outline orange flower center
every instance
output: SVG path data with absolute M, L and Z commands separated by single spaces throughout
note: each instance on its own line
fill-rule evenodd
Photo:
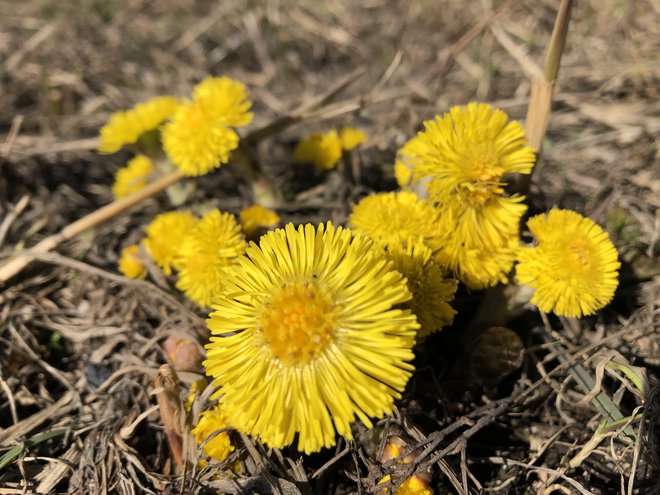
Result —
M 285 365 L 292 366 L 309 363 L 319 356 L 329 343 L 333 340 L 335 325 L 334 305 L 329 295 L 312 283 L 300 281 L 286 284 L 276 291 L 261 316 L 260 323 L 262 332 L 273 355 Z

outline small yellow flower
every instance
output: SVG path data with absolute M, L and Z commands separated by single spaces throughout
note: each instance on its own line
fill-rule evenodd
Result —
M 385 259 L 377 254 L 368 238 L 340 227 L 336 229 L 329 223 L 318 227 L 308 224 L 297 229 L 291 224 L 261 236 L 259 245 L 252 243 L 235 267 L 227 271 L 224 292 L 217 298 L 207 323 L 212 333 L 204 365 L 219 390 L 214 394 L 232 426 L 241 432 L 254 435 L 270 446 L 280 448 L 291 444 L 297 436 L 299 450 L 309 453 L 335 445 L 335 432 L 352 439 L 351 424 L 357 418 L 371 428 L 370 416 L 380 418 L 392 411 L 394 399 L 399 397 L 411 374 L 415 332 L 419 325 L 410 311 L 397 308 L 411 298 L 404 279 Z
M 420 239 L 425 243 L 432 237 L 436 236 L 438 217 L 439 213 L 431 204 L 418 198 L 415 193 L 406 191 L 372 194 L 367 196 L 354 206 L 349 218 L 350 225 L 356 230 L 364 233 L 380 244 L 405 244 L 410 239 L 416 241 Z
M 547 214 L 538 215 L 530 219 L 527 225 L 538 241 L 536 246 L 522 248 L 519 253 L 516 277 L 520 284 L 528 285 L 535 290 L 531 302 L 545 312 L 550 312 L 569 317 L 578 317 L 591 314 L 603 307 L 611 300 L 618 285 L 618 271 L 620 267 L 617 252 L 607 233 L 590 219 L 570 210 L 553 209 Z
M 115 199 L 121 199 L 134 193 L 145 187 L 149 183 L 149 178 L 153 172 L 154 166 L 150 158 L 144 155 L 137 155 L 128 162 L 126 166 L 119 170 L 116 174 L 114 183 L 112 189 Z
M 408 288 L 413 296 L 409 306 L 413 314 L 415 314 L 420 325 L 417 335 L 418 340 L 422 339 L 444 326 L 451 324 L 456 311 L 449 305 L 449 301 L 453 300 L 457 287 L 457 281 L 453 279 L 446 279 L 444 275 L 444 269 L 434 260 L 432 251 L 428 247 L 421 243 L 408 242 L 405 248 L 400 244 L 394 244 L 388 248 L 387 256 L 393 263 L 394 268 L 406 278 Z
M 441 221 L 439 228 L 443 233 L 428 243 L 434 252 L 434 257 L 437 263 L 451 271 L 455 277 L 471 289 L 480 290 L 508 281 L 508 276 L 513 266 L 519 246 L 519 240 L 518 233 L 512 233 L 508 239 L 496 246 L 487 246 L 471 247 L 462 242 L 458 238 L 446 234 L 452 230 L 446 230 L 445 223 Z
M 245 251 L 245 240 L 233 215 L 216 210 L 212 210 L 201 218 L 183 241 L 175 261 L 175 266 L 179 271 L 176 287 L 183 292 L 187 297 L 201 306 L 208 307 L 222 291 L 224 285 L 226 269 L 236 262 L 236 258 Z
M 248 207 L 242 210 L 239 215 L 242 231 L 247 238 L 251 237 L 261 228 L 267 228 L 276 226 L 280 221 L 280 217 L 275 212 L 260 205 L 256 204 Z
M 454 235 L 471 248 L 496 248 L 504 243 L 517 228 L 526 207 L 522 202 L 524 197 L 515 195 L 510 197 L 505 194 L 504 175 L 513 173 L 530 174 L 536 158 L 533 149 L 526 145 L 526 140 L 522 126 L 517 121 L 508 121 L 505 113 L 486 104 L 471 103 L 465 107 L 453 107 L 443 116 L 424 123 L 425 129 L 416 136 L 408 152 L 413 165 L 413 176 L 417 179 L 429 177 L 428 189 L 432 200 L 443 210 L 450 208 L 460 230 Z
M 433 490 L 429 487 L 427 482 L 419 477 L 415 476 L 410 476 L 404 480 L 402 484 L 394 491 L 392 495 L 432 495 L 434 494 Z M 378 491 L 376 495 L 389 495 L 392 491 L 384 487 L 384 489 Z M 379 482 L 380 485 L 391 481 L 391 475 L 386 475 Z
M 119 262 L 119 269 L 122 274 L 127 277 L 137 279 L 145 279 L 148 272 L 146 267 L 141 257 L 139 246 L 134 244 L 127 247 L 122 250 Z
M 433 490 L 429 487 L 429 483 L 431 476 L 431 472 L 422 472 L 406 478 L 400 486 L 396 489 L 392 495 L 433 495 Z M 379 462 L 385 463 L 400 456 L 408 446 L 398 437 L 394 437 L 386 444 Z M 398 460 L 396 464 L 405 464 L 415 461 L 414 456 L 410 455 Z M 387 495 L 392 493 L 390 488 L 384 488 L 376 492 L 377 495 Z M 381 479 L 378 484 L 384 484 L 391 481 L 391 475 L 388 474 Z
M 101 128 L 98 149 L 100 153 L 114 153 L 125 145 L 135 143 L 142 133 L 157 129 L 159 125 L 172 116 L 180 106 L 180 102 L 176 98 L 169 96 L 160 96 L 136 105 L 131 109 L 114 113 L 105 125 Z
M 147 238 L 143 241 L 147 250 L 154 261 L 163 271 L 164 275 L 170 275 L 174 266 L 175 258 L 178 254 L 183 241 L 194 227 L 198 221 L 190 212 L 168 212 L 159 215 L 147 226 L 146 230 Z
M 249 110 L 251 103 L 247 98 L 246 87 L 241 83 L 225 77 L 220 78 L 208 78 L 195 87 L 192 101 L 183 104 L 169 123 L 164 126 L 162 133 L 163 148 L 174 165 L 187 175 L 194 176 L 205 174 L 228 162 L 232 151 L 238 147 L 239 136 L 231 127 L 247 125 L 253 118 Z
M 350 127 L 346 127 L 341 129 L 339 135 L 341 142 L 341 147 L 345 150 L 349 151 L 354 149 L 361 144 L 367 141 L 367 135 L 361 130 L 354 128 Z
M 199 445 L 203 445 L 203 452 L 210 457 L 217 461 L 224 461 L 234 449 L 228 434 L 225 430 L 217 434 L 207 441 L 209 437 L 220 430 L 227 428 L 227 421 L 219 405 L 215 405 L 212 409 L 201 413 L 198 423 L 192 430 L 192 434 Z
M 337 165 L 342 155 L 342 142 L 338 134 L 334 129 L 326 133 L 315 133 L 302 140 L 295 146 L 293 158 L 295 163 L 304 164 L 312 164 L 319 170 L 331 170 Z

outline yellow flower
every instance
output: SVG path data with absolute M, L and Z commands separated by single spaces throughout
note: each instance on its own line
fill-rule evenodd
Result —
M 345 150 L 349 151 L 354 149 L 361 144 L 367 141 L 367 135 L 361 130 L 354 128 L 349 127 L 345 127 L 340 130 L 339 137 L 341 141 L 341 147 Z
M 137 155 L 128 162 L 126 166 L 119 170 L 116 174 L 114 183 L 112 189 L 115 199 L 121 199 L 138 191 L 148 184 L 148 180 L 154 169 L 153 163 L 146 155 Z
M 227 421 L 219 405 L 215 405 L 212 409 L 201 413 L 198 423 L 192 430 L 192 434 L 199 445 L 203 444 L 203 452 L 210 457 L 217 461 L 224 461 L 234 449 L 231 443 L 229 436 L 226 431 L 220 432 L 207 441 L 210 436 L 219 430 L 227 428 Z
M 144 241 L 145 246 L 153 260 L 163 271 L 164 275 L 171 275 L 175 258 L 178 254 L 183 241 L 196 224 L 198 220 L 193 215 L 188 212 L 169 212 L 158 215 L 146 228 L 147 237 Z
M 443 116 L 424 123 L 426 129 L 417 135 L 409 154 L 413 167 L 413 174 L 416 179 L 429 177 L 428 189 L 431 197 L 442 209 L 451 208 L 460 230 L 455 235 L 471 247 L 498 247 L 518 228 L 519 221 L 527 206 L 521 203 L 525 197 L 515 195 L 511 197 L 505 195 L 503 176 L 512 173 L 530 174 L 535 160 L 534 150 L 526 144 L 526 140 L 522 126 L 516 121 L 508 121 L 505 113 L 486 104 L 471 103 L 465 107 L 454 107 Z
M 137 279 L 145 279 L 147 274 L 147 269 L 140 255 L 139 246 L 134 244 L 123 249 L 121 255 L 119 262 L 119 269 L 122 274 L 127 277 Z
M 270 446 L 280 448 L 291 444 L 297 435 L 297 449 L 309 453 L 335 445 L 335 432 L 352 439 L 351 424 L 357 418 L 371 428 L 370 416 L 379 418 L 392 412 L 394 399 L 399 398 L 413 370 L 411 360 L 417 322 L 411 312 L 395 307 L 411 299 L 404 278 L 382 257 L 378 256 L 367 237 L 328 223 L 317 228 L 309 224 L 296 228 L 291 224 L 263 235 L 258 246 L 253 242 L 235 267 L 227 272 L 224 294 L 216 300 L 207 323 L 213 335 L 207 349 L 206 369 L 219 389 L 213 397 L 218 398 L 230 424 L 239 431 L 254 435 Z
M 432 495 L 434 494 L 433 490 L 429 488 L 427 482 L 419 477 L 415 476 L 410 476 L 404 480 L 402 484 L 393 492 L 393 495 Z M 384 487 L 384 489 L 378 491 L 376 495 L 388 495 L 392 491 Z M 380 485 L 388 482 L 392 479 L 390 475 L 385 475 L 379 482 Z
M 141 134 L 155 129 L 166 120 L 171 117 L 181 104 L 176 98 L 169 96 L 160 96 L 136 105 L 131 109 L 114 113 L 100 131 L 100 137 L 98 149 L 102 153 L 114 153 L 125 145 L 137 142 Z
M 418 198 L 415 193 L 406 191 L 372 194 L 367 196 L 354 206 L 349 218 L 350 225 L 356 230 L 366 234 L 380 244 L 404 244 L 410 239 L 416 241 L 420 239 L 425 243 L 436 234 L 438 218 L 438 211 L 429 203 Z
M 453 279 L 445 279 L 443 267 L 434 260 L 432 251 L 428 247 L 421 243 L 408 242 L 406 247 L 396 244 L 389 247 L 386 255 L 393 263 L 394 268 L 406 277 L 408 288 L 413 296 L 409 306 L 413 314 L 415 314 L 420 325 L 417 335 L 418 340 L 426 337 L 443 326 L 450 325 L 456 312 L 448 303 L 453 300 L 457 287 L 457 281 Z
M 401 485 L 394 491 L 393 495 L 433 495 L 433 490 L 429 488 L 429 482 L 431 477 L 431 473 L 427 471 L 416 474 L 405 479 Z M 399 437 L 393 437 L 385 446 L 380 461 L 384 463 L 399 457 L 408 447 Z M 400 460 L 395 464 L 406 464 L 415 461 L 414 455 L 409 455 Z M 377 495 L 387 495 L 391 493 L 391 488 L 384 488 L 376 492 Z M 391 481 L 391 475 L 387 474 L 377 484 L 384 484 Z
M 603 307 L 611 300 L 618 285 L 618 270 L 620 266 L 616 250 L 606 232 L 591 220 L 571 210 L 552 209 L 548 214 L 538 215 L 530 219 L 527 225 L 538 241 L 536 247 L 527 247 L 520 250 L 516 272 L 518 283 L 531 286 L 535 291 L 531 301 L 546 313 L 552 311 L 559 315 L 570 317 L 578 317 L 591 314 Z
M 445 233 L 452 232 L 443 220 L 438 227 L 446 235 L 440 235 L 429 242 L 429 246 L 433 249 L 436 262 L 450 270 L 456 278 L 472 289 L 481 290 L 508 281 L 508 275 L 512 268 L 517 254 L 519 243 L 518 233 L 512 233 L 507 240 L 496 246 L 485 246 L 471 247 L 462 242 L 456 237 Z
M 326 133 L 315 133 L 300 141 L 295 147 L 293 157 L 295 163 L 304 164 L 312 164 L 319 170 L 329 170 L 334 168 L 342 156 L 342 143 L 340 137 L 334 129 Z
M 251 237 L 261 228 L 266 228 L 276 226 L 280 221 L 280 217 L 275 212 L 260 205 L 256 204 L 242 210 L 239 215 L 239 217 L 242 229 L 246 237 Z
M 251 105 L 245 86 L 241 83 L 225 77 L 219 78 L 208 78 L 195 87 L 192 101 L 186 103 L 179 109 L 170 122 L 165 125 L 162 132 L 163 148 L 174 165 L 187 175 L 192 176 L 205 174 L 228 162 L 231 152 L 238 147 L 239 136 L 231 127 L 247 125 L 252 120 L 252 114 L 248 111 Z
M 245 240 L 233 215 L 212 210 L 201 218 L 183 241 L 175 262 L 175 266 L 179 271 L 176 287 L 183 292 L 187 297 L 201 306 L 208 307 L 221 292 L 223 287 L 226 276 L 225 271 L 245 249 Z

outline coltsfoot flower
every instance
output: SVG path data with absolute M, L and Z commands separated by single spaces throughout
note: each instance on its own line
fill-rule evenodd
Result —
M 350 127 L 345 127 L 340 129 L 339 136 L 343 150 L 349 151 L 354 149 L 360 145 L 367 141 L 367 136 L 365 132 L 359 129 Z
M 607 233 L 590 219 L 570 210 L 554 209 L 547 214 L 542 214 L 531 218 L 527 224 L 537 241 L 536 246 L 520 248 L 516 276 L 519 283 L 530 286 L 534 291 L 531 302 L 545 312 L 550 312 L 569 317 L 578 317 L 591 314 L 603 307 L 611 300 L 618 285 L 618 271 L 620 264 L 616 250 Z
M 280 222 L 280 218 L 277 213 L 258 204 L 254 204 L 242 210 L 239 214 L 239 218 L 244 235 L 249 238 L 255 234 L 262 228 L 267 228 L 276 226 Z
M 297 448 L 307 454 L 335 444 L 336 433 L 351 439 L 351 423 L 358 419 L 371 428 L 370 417 L 379 418 L 391 412 L 394 400 L 400 396 L 412 372 L 412 349 L 418 324 L 410 311 L 396 307 L 409 301 L 411 296 L 403 276 L 375 251 L 369 238 L 329 223 L 316 227 L 309 224 L 296 228 L 291 224 L 263 235 L 259 244 L 252 243 L 233 269 L 226 271 L 223 295 L 215 299 L 214 310 L 207 322 L 212 334 L 204 364 L 218 389 L 214 395 L 233 428 L 255 436 L 270 446 L 279 448 L 292 444 L 297 436 Z
M 527 145 L 523 127 L 517 121 L 508 121 L 505 113 L 486 104 L 473 102 L 464 107 L 454 107 L 441 117 L 424 122 L 425 130 L 418 134 L 406 152 L 413 165 L 414 179 L 429 178 L 428 187 L 430 198 L 438 204 L 441 209 L 450 208 L 460 230 L 455 235 L 472 248 L 500 246 L 518 226 L 521 217 L 526 210 L 522 196 L 508 196 L 505 192 L 504 175 L 513 173 L 530 174 L 536 158 L 533 149 Z
M 176 98 L 169 96 L 160 96 L 138 104 L 134 107 L 126 111 L 120 111 L 112 114 L 107 123 L 101 128 L 100 133 L 98 149 L 100 153 L 114 153 L 127 144 L 135 143 L 143 133 L 154 130 L 175 113 L 180 106 L 180 102 Z
M 236 262 L 237 257 L 245 251 L 245 240 L 233 215 L 229 213 L 212 210 L 200 219 L 184 239 L 174 261 L 174 266 L 179 272 L 176 287 L 184 292 L 185 296 L 201 306 L 208 307 L 222 291 L 226 275 L 226 269 Z
M 190 213 L 182 211 L 169 212 L 158 215 L 146 228 L 147 238 L 143 241 L 147 250 L 154 261 L 162 270 L 165 275 L 171 275 L 174 265 L 175 259 L 178 254 L 183 241 L 196 224 L 198 220 Z
M 334 129 L 326 133 L 315 133 L 300 141 L 295 147 L 293 157 L 294 162 L 300 164 L 312 164 L 320 171 L 333 169 L 339 161 L 342 155 L 342 142 L 338 134 Z
M 147 185 L 154 170 L 154 165 L 150 158 L 145 155 L 137 155 L 128 162 L 126 166 L 117 171 L 112 189 L 115 199 L 121 199 L 135 193 Z
M 203 445 L 203 452 L 210 457 L 217 461 L 224 461 L 234 449 L 228 434 L 226 431 L 220 431 L 227 428 L 227 424 L 226 419 L 219 405 L 215 405 L 212 409 L 202 412 L 197 425 L 193 428 L 191 433 L 199 445 Z M 212 435 L 219 432 L 209 439 Z
M 419 341 L 444 326 L 451 324 L 456 313 L 449 303 L 454 297 L 457 287 L 457 280 L 445 277 L 445 269 L 434 260 L 432 250 L 420 242 L 407 242 L 405 247 L 400 244 L 394 244 L 387 248 L 387 256 L 393 263 L 394 268 L 406 277 L 408 287 L 413 297 L 408 306 L 416 316 L 420 326 L 417 336 Z
M 144 262 L 141 257 L 139 246 L 135 244 L 127 247 L 122 250 L 119 262 L 119 271 L 125 276 L 129 278 L 140 279 L 145 279 L 147 275 L 148 271 Z
M 407 191 L 372 194 L 367 196 L 354 206 L 349 218 L 349 223 L 354 229 L 367 235 L 379 244 L 387 245 L 392 244 L 404 244 L 410 240 L 426 242 L 436 235 L 439 212 L 433 205 L 420 199 L 415 193 Z
M 231 128 L 246 125 L 252 121 L 252 115 L 249 111 L 252 102 L 247 98 L 247 91 L 244 84 L 226 77 L 206 79 L 196 86 L 193 93 L 193 100 L 183 104 L 170 121 L 164 127 L 162 133 L 163 148 L 173 164 L 187 176 L 196 176 L 208 173 L 229 161 L 231 152 L 238 147 L 239 135 Z

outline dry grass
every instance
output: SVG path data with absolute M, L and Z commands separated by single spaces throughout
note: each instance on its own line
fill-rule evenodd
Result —
M 647 368 L 653 384 L 660 374 L 660 275 L 658 271 L 660 184 L 657 137 L 660 132 L 660 10 L 653 0 L 584 0 L 577 3 L 560 72 L 544 153 L 532 180 L 532 211 L 560 205 L 584 212 L 610 229 L 624 262 L 621 285 L 613 304 L 598 316 L 579 321 L 541 320 L 530 312 L 508 323 L 522 338 L 526 349 L 521 369 L 488 387 L 463 371 L 473 343 L 461 341 L 461 329 L 470 323 L 466 316 L 418 351 L 415 375 L 396 413 L 354 442 L 305 459 L 293 450 L 271 451 L 236 435 L 237 452 L 226 462 L 241 461 L 242 475 L 232 480 L 214 478 L 217 465 L 176 477 L 152 391 L 153 375 L 166 358 L 160 344 L 169 334 L 204 335 L 204 316 L 168 290 L 115 275 L 120 248 L 140 237 L 141 228 L 169 204 L 164 194 L 59 247 L 58 254 L 44 254 L 0 291 L 0 459 L 11 459 L 0 470 L 0 493 L 213 493 L 370 493 L 388 467 L 374 461 L 387 433 L 403 436 L 417 456 L 416 463 L 395 469 L 394 480 L 410 471 L 432 471 L 434 492 L 469 494 L 653 493 L 657 489 L 660 398 L 657 387 L 647 399 L 643 418 L 629 425 L 636 439 L 612 433 L 597 442 L 592 439 L 602 416 L 576 378 L 581 368 L 626 417 L 634 413 L 641 402 L 616 379 L 597 380 L 598 359 L 616 352 L 631 364 Z M 307 111 L 301 123 L 254 141 L 260 169 L 286 192 L 280 210 L 285 221 L 345 220 L 350 204 L 370 190 L 391 189 L 393 152 L 418 129 L 420 122 L 454 105 L 477 99 L 491 102 L 516 118 L 524 118 L 534 66 L 541 64 L 554 19 L 555 1 L 439 1 L 299 2 L 287 1 L 106 1 L 0 0 L 0 256 L 3 260 L 109 201 L 113 174 L 129 155 L 98 156 L 94 151 L 96 133 L 111 112 L 160 93 L 184 95 L 204 76 L 225 74 L 247 82 L 254 97 L 255 130 L 310 102 L 356 70 L 363 74 L 319 110 Z M 305 132 L 349 123 L 365 129 L 372 138 L 354 164 L 353 183 L 342 176 L 302 176 L 289 166 L 292 144 Z M 211 204 L 233 212 L 250 203 L 250 193 L 229 167 L 201 180 L 187 201 Z M 479 294 L 463 294 L 457 304 L 468 315 L 487 299 Z M 181 374 L 184 384 L 196 379 L 194 374 Z

